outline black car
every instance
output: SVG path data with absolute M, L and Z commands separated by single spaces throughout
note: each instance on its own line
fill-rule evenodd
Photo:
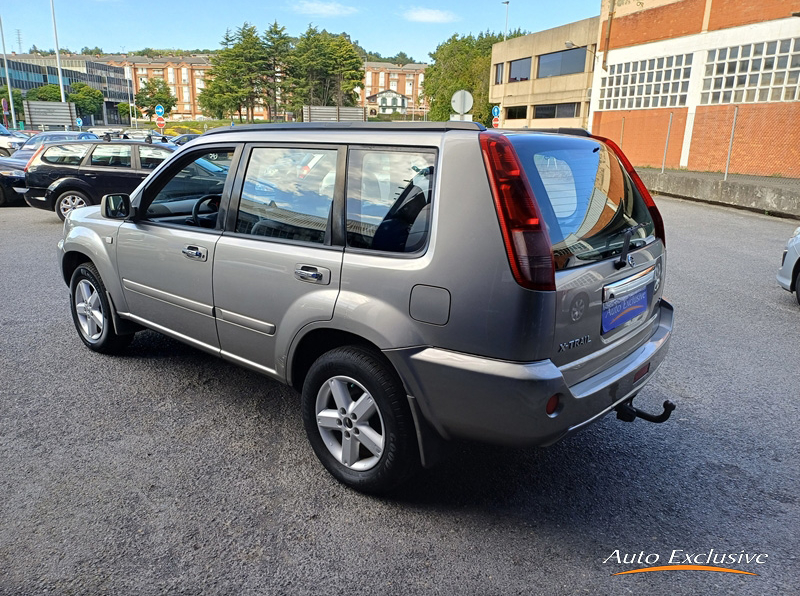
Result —
M 15 189 L 25 189 L 25 174 L 23 170 L 27 162 L 21 163 L 11 158 L 0 158 L 0 207 L 13 203 L 21 201 L 23 195 Z
M 70 141 L 43 146 L 28 163 L 25 180 L 28 189 L 24 195 L 26 203 L 33 207 L 55 211 L 62 221 L 72 209 L 99 203 L 103 195 L 111 193 L 131 193 L 145 177 L 176 149 L 176 145 L 127 140 L 99 141 Z
M 200 136 L 199 134 L 182 134 L 171 139 L 171 142 L 177 145 L 181 146 L 196 138 Z

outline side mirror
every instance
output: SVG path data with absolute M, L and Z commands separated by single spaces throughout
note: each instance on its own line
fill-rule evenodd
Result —
M 126 194 L 109 194 L 102 197 L 101 204 L 101 213 L 105 218 L 114 219 L 127 219 L 132 213 L 130 196 Z

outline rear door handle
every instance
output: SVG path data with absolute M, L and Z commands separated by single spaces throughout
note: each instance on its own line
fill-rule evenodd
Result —
M 207 261 L 208 253 L 207 248 L 193 245 L 188 245 L 183 248 L 182 252 L 185 257 L 194 260 L 203 261 Z
M 95 174 L 88 173 L 84 175 L 89 178 L 95 178 L 98 176 Z
M 326 285 L 330 283 L 330 270 L 326 268 L 302 264 L 296 264 L 294 274 L 296 278 L 302 281 L 323 285 Z

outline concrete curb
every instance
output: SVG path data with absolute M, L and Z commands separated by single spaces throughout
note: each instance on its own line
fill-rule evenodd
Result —
M 684 175 L 677 176 L 666 173 L 636 170 L 651 193 L 715 204 L 725 205 L 771 215 L 796 219 L 800 219 L 800 188 L 774 187 L 738 181 L 727 181 Z

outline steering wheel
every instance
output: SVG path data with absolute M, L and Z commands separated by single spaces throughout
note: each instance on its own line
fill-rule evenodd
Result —
M 199 211 L 202 204 L 206 202 L 211 202 L 210 207 L 214 207 L 213 201 L 217 200 L 215 212 L 219 207 L 219 202 L 221 199 L 221 195 L 217 194 L 209 194 L 201 197 L 197 200 L 192 209 L 192 220 L 195 226 L 202 227 L 199 217 Z

